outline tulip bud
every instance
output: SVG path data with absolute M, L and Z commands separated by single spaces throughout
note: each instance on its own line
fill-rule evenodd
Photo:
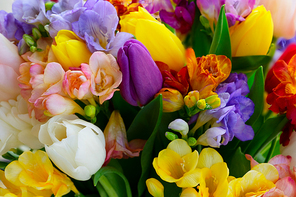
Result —
M 273 36 L 273 23 L 272 18 L 270 12 L 265 10 L 264 6 L 260 6 L 254 9 L 253 9 L 251 14 L 242 22 L 235 25 L 230 28 L 231 47 L 232 51 L 232 56 L 240 56 L 261 55 L 266 55 L 269 49 Z
M 211 109 L 213 109 L 219 107 L 221 103 L 221 101 L 217 94 L 210 96 L 205 99 L 205 101 L 209 106 L 210 104 Z
M 163 111 L 166 112 L 172 112 L 180 110 L 184 106 L 184 102 L 182 94 L 177 90 L 170 88 L 163 88 L 154 96 L 156 97 L 160 94 L 162 95 L 163 101 Z
M 163 80 L 161 73 L 145 46 L 140 42 L 136 40 L 129 40 L 118 51 L 117 60 L 120 67 L 123 75 L 120 90 L 122 97 L 130 104 L 135 106 L 139 105 L 141 106 L 145 105 L 153 99 L 155 94 L 160 90 L 162 86 Z
M 177 134 L 171 132 L 167 132 L 166 131 L 165 136 L 168 140 L 172 141 L 179 138 Z

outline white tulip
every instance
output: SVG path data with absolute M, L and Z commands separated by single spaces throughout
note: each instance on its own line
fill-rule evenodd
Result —
M 39 149 L 44 146 L 39 142 L 38 138 L 38 134 L 41 123 L 34 118 L 34 114 L 30 117 L 29 115 L 26 101 L 19 95 L 16 101 L 12 99 L 8 101 L 4 101 L 0 102 L 0 155 L 2 155 L 8 151 L 12 148 L 16 148 L 20 146 L 20 145 L 24 145 L 28 146 L 33 149 Z
M 98 127 L 91 123 L 80 119 L 74 115 L 57 115 L 48 120 L 48 122 L 42 125 L 39 132 L 39 139 L 41 143 L 45 144 L 45 149 L 49 157 L 58 168 L 71 177 L 77 180 L 83 181 L 88 179 L 101 168 L 105 160 L 106 155 L 104 134 Z

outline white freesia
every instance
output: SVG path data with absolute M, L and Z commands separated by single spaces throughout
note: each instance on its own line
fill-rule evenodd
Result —
M 0 102 L 0 155 L 2 155 L 8 151 L 12 148 L 16 148 L 21 145 L 25 145 L 33 149 L 39 149 L 43 147 L 43 144 L 40 143 L 38 139 L 38 134 L 41 123 L 34 118 L 34 113 L 31 118 L 28 113 L 27 102 L 19 95 L 16 101 L 12 99 L 8 101 L 4 101 Z
M 105 160 L 106 155 L 104 134 L 98 127 L 91 123 L 80 119 L 74 115 L 57 115 L 48 120 L 48 122 L 42 125 L 39 132 L 39 139 L 45 146 L 46 151 L 49 157 L 59 169 L 74 179 L 83 181 L 88 179 L 101 168 Z

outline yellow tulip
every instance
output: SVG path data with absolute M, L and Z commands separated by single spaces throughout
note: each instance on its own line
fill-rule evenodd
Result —
M 87 46 L 83 40 L 78 37 L 75 33 L 69 30 L 60 30 L 55 38 L 55 44 L 52 45 L 52 50 L 58 61 L 62 66 L 64 70 L 68 70 L 70 66 L 71 67 L 78 67 L 83 63 L 89 63 L 89 59 L 92 54 L 87 47 Z
M 130 33 L 134 35 L 136 39 L 143 43 L 150 53 L 154 61 L 159 61 L 167 64 L 172 70 L 178 71 L 184 66 L 185 62 L 185 50 L 180 39 L 161 23 L 152 17 L 148 11 L 141 7 L 139 7 L 139 11 L 130 13 L 122 17 L 120 21 L 121 31 Z
M 266 11 L 265 6 L 260 6 L 254 9 L 253 9 L 251 14 L 247 17 L 245 21 L 235 25 L 230 28 L 230 33 L 232 53 L 232 57 L 239 56 L 262 55 L 266 55 L 269 49 L 270 45 L 272 41 L 273 33 L 273 23 L 270 11 Z

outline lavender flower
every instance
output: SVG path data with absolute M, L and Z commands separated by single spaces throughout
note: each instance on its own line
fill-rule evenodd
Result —
M 40 24 L 44 25 L 49 22 L 48 18 L 46 17 L 45 6 L 45 1 L 43 0 L 15 0 L 12 6 L 12 9 L 13 15 L 18 21 L 34 25 L 38 26 Z
M 153 14 L 161 10 L 165 10 L 169 12 L 173 12 L 174 10 L 174 9 L 170 0 L 154 0 L 146 2 L 148 1 L 146 0 L 141 0 L 139 1 L 149 13 Z M 175 0 L 173 1 L 177 1 L 179 0 Z
M 93 1 L 87 1 L 85 5 L 87 8 L 80 16 L 77 22 L 72 23 L 73 30 L 79 37 L 86 41 L 88 47 L 91 52 L 99 51 L 103 51 L 111 54 L 116 57 L 118 50 L 125 42 L 134 37 L 131 34 L 124 32 L 117 33 L 115 37 L 115 31 L 117 27 L 118 23 L 118 18 L 116 10 L 112 4 L 107 1 L 103 1 L 101 0 L 97 1 L 91 0 Z
M 194 2 L 189 2 L 186 0 L 181 0 L 176 7 L 176 9 L 171 12 L 166 10 L 161 10 L 159 14 L 162 21 L 163 21 L 175 29 L 182 34 L 185 34 L 189 32 L 193 24 L 195 13 L 195 6 Z
M 250 98 L 244 97 L 249 93 L 249 89 L 247 83 L 247 77 L 243 74 L 232 73 L 227 80 L 226 80 L 217 87 L 216 91 L 219 96 L 221 100 L 221 106 L 215 109 L 209 110 L 199 115 L 197 122 L 197 124 L 203 125 L 206 122 L 211 122 L 212 125 L 210 130 L 205 132 L 198 140 L 199 143 L 205 145 L 215 145 L 215 147 L 219 147 L 221 144 L 225 145 L 235 137 L 242 141 L 252 140 L 254 136 L 254 132 L 251 126 L 244 124 L 250 118 L 254 111 L 254 104 Z M 204 144 L 200 141 L 205 141 L 206 136 L 215 136 L 215 144 Z M 214 139 L 208 139 L 207 142 L 212 142 Z M 220 132 L 222 128 L 226 132 Z M 221 140 L 221 135 L 222 137 L 223 140 Z

